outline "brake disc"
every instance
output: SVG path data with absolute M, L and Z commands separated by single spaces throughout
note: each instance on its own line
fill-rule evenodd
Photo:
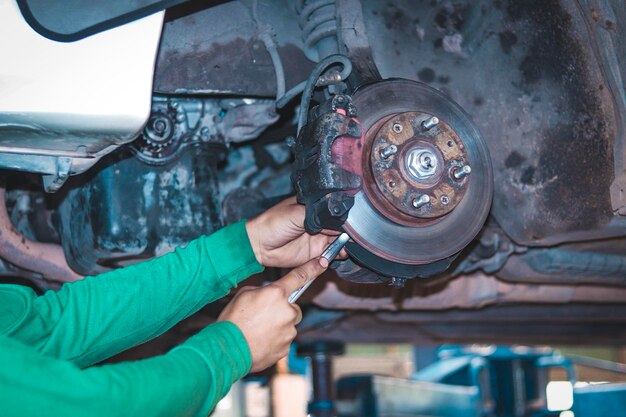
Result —
M 363 86 L 352 97 L 365 133 L 361 161 L 363 172 L 363 186 L 355 196 L 344 227 L 354 242 L 346 247 L 356 262 L 387 276 L 416 276 L 416 265 L 440 263 L 451 259 L 473 240 L 484 224 L 491 205 L 493 190 L 493 174 L 488 150 L 477 128 L 461 107 L 437 90 L 419 82 L 399 79 L 391 79 Z

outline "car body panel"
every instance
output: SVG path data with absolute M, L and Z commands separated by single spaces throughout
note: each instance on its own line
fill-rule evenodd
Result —
M 11 167 L 11 155 L 21 154 L 84 159 L 86 163 L 73 162 L 72 172 L 81 171 L 104 154 L 135 138 L 146 122 L 150 111 L 152 95 L 152 76 L 163 20 L 163 11 L 142 19 L 73 43 L 60 43 L 42 37 L 27 24 L 14 1 L 2 0 L 0 4 L 0 38 L 13 40 L 0 43 L 0 56 L 8 57 L 9 61 L 0 66 L 0 84 L 2 91 L 0 98 L 0 166 Z M 38 164 L 34 161 L 26 170 L 48 174 L 45 164 Z

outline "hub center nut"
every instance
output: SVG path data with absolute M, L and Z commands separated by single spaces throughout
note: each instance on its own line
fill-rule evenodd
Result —
M 406 156 L 405 159 L 407 170 L 411 176 L 418 180 L 424 180 L 432 177 L 437 171 L 439 163 L 437 156 L 433 152 L 428 149 L 418 147 L 409 151 Z
M 386 217 L 397 223 L 412 227 L 418 224 L 445 216 L 457 207 L 464 195 L 469 183 L 467 177 L 470 170 L 464 144 L 454 130 L 446 122 L 430 114 L 419 112 L 406 112 L 383 117 L 368 130 L 365 139 L 363 158 L 363 166 L 368 168 L 363 170 L 364 189 L 374 207 Z

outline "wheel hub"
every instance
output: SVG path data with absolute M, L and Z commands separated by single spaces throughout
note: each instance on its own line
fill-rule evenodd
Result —
M 364 190 L 372 203 L 384 216 L 398 223 L 410 226 L 415 226 L 429 219 L 435 219 L 448 213 L 456 207 L 464 196 L 469 180 L 469 174 L 457 179 L 454 175 L 461 167 L 470 166 L 463 142 L 447 123 L 429 114 L 420 111 L 400 113 L 385 117 L 375 123 L 366 133 L 363 165 L 372 169 L 364 169 Z
M 352 99 L 359 113 L 359 119 L 365 132 L 361 156 L 362 188 L 354 197 L 354 202 L 344 226 L 354 243 L 347 247 L 354 260 L 386 276 L 411 277 L 422 274 L 418 268 L 447 259 L 453 259 L 480 231 L 488 214 L 493 192 L 491 164 L 487 148 L 478 130 L 467 115 L 458 105 L 438 91 L 422 83 L 396 79 L 368 85 L 359 90 Z

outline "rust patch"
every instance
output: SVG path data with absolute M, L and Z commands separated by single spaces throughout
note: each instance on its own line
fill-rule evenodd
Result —
M 197 44 L 189 46 L 163 48 L 158 58 L 155 73 L 154 90 L 160 93 L 217 93 L 244 94 L 248 96 L 274 96 L 276 92 L 276 80 L 273 66 L 270 58 L 262 43 L 252 39 L 236 38 L 225 43 L 214 42 L 209 45 Z M 294 45 L 288 44 L 278 48 L 282 59 L 288 86 L 295 85 L 307 76 L 312 64 L 304 58 L 302 51 Z
M 454 130 L 443 121 L 430 130 L 424 129 L 421 124 L 432 115 L 419 112 L 408 112 L 386 118 L 373 126 L 367 133 L 363 165 L 369 167 L 364 178 L 365 189 L 371 202 L 384 214 L 400 224 L 415 226 L 446 215 L 454 209 L 464 196 L 468 178 L 455 178 L 454 173 L 468 161 L 464 145 Z M 430 174 L 418 178 L 409 166 L 410 155 L 425 151 L 429 158 L 435 160 Z M 415 207 L 413 202 L 424 196 L 431 198 L 427 204 Z M 397 150 L 391 155 L 385 157 L 385 152 L 392 148 Z

